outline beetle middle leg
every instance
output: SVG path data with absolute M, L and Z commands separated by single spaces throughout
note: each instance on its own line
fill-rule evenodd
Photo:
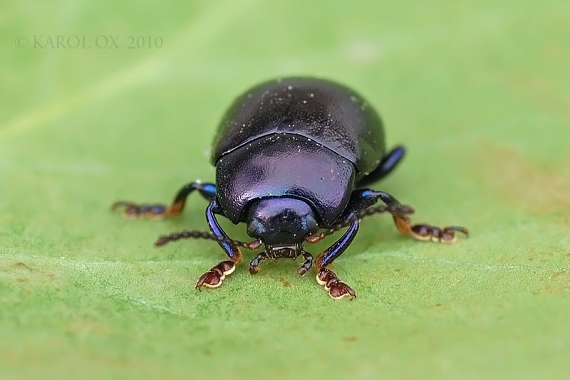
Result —
M 453 226 L 439 227 L 428 224 L 412 224 L 408 215 L 392 213 L 393 219 L 397 228 L 401 233 L 408 234 L 418 240 L 448 243 L 453 243 L 456 239 L 456 232 L 462 233 L 466 236 L 468 236 L 469 232 L 467 228 L 460 226 Z M 382 192 L 371 191 L 371 197 L 377 197 L 390 207 L 398 207 L 400 204 L 394 197 L 389 194 Z
M 112 210 L 123 208 L 123 217 L 131 219 L 143 218 L 158 219 L 162 219 L 166 217 L 171 217 L 179 215 L 183 211 L 187 197 L 193 192 L 197 190 L 204 198 L 210 201 L 216 197 L 216 186 L 212 183 L 203 183 L 200 181 L 194 181 L 183 186 L 176 195 L 170 206 L 158 203 L 153 204 L 137 203 L 126 201 L 118 201 L 112 204 Z
M 409 234 L 417 240 L 450 243 L 456 241 L 456 232 L 460 232 L 468 236 L 469 232 L 465 227 L 457 226 L 448 226 L 442 228 L 428 224 L 412 224 L 407 212 L 401 212 L 406 208 L 398 200 L 388 193 L 366 189 L 353 191 L 348 209 L 348 213 L 353 213 L 368 209 L 380 200 L 388 206 L 387 211 L 391 213 L 396 226 L 399 231 L 405 234 Z

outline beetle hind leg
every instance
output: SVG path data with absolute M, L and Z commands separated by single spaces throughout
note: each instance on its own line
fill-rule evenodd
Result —
M 216 186 L 212 183 L 203 183 L 199 181 L 195 181 L 187 184 L 179 190 L 170 206 L 158 203 L 154 204 L 135 203 L 127 201 L 120 201 L 114 202 L 111 208 L 112 210 L 121 209 L 124 217 L 128 219 L 136 219 L 145 218 L 158 220 L 179 215 L 183 211 L 187 197 L 193 192 L 197 190 L 204 198 L 211 201 L 216 197 Z
M 405 154 L 405 148 L 401 146 L 396 146 L 382 158 L 376 169 L 375 169 L 365 177 L 360 180 L 357 185 L 361 188 L 372 184 L 380 180 L 390 174 L 401 161 Z

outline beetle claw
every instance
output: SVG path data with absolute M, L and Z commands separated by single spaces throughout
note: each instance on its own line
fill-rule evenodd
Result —
M 235 262 L 227 260 L 229 261 L 223 261 L 218 264 L 202 275 L 198 280 L 196 284 L 196 289 L 200 290 L 202 286 L 210 288 L 214 288 L 219 287 L 225 278 L 229 275 L 235 271 Z
M 356 297 L 356 295 L 353 289 L 345 283 L 340 281 L 337 275 L 332 271 L 326 268 L 321 268 L 318 272 L 316 278 L 317 282 L 321 285 L 325 287 L 332 299 L 350 298 L 351 300 Z

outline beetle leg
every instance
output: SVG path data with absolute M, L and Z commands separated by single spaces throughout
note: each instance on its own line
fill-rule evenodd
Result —
M 316 278 L 318 283 L 326 288 L 332 298 L 337 299 L 345 297 L 355 297 L 355 293 L 348 285 L 343 282 L 341 282 L 335 273 L 326 267 L 329 265 L 345 251 L 352 242 L 358 231 L 359 225 L 359 221 L 355 220 L 341 238 L 324 251 L 319 254 L 316 259 L 316 263 L 318 270 Z
M 353 289 L 345 283 L 340 281 L 336 274 L 331 270 L 327 268 L 321 268 L 318 272 L 316 278 L 317 282 L 324 287 L 328 291 L 330 296 L 334 299 L 338 299 L 348 297 L 352 299 L 356 297 L 356 295 Z
M 198 181 L 187 184 L 180 189 L 174 199 L 170 206 L 163 204 L 141 204 L 125 201 L 117 201 L 112 206 L 112 210 L 123 208 L 123 217 L 131 219 L 143 218 L 156 219 L 162 219 L 166 217 L 171 217 L 179 215 L 184 208 L 187 197 L 196 190 L 205 198 L 211 201 L 216 197 L 216 186 L 212 183 L 203 183 Z
M 466 228 L 459 226 L 449 226 L 441 228 L 427 224 L 410 224 L 409 218 L 405 216 L 395 216 L 393 217 L 398 230 L 403 233 L 409 234 L 417 240 L 450 243 L 454 242 L 456 239 L 456 232 L 462 233 L 468 237 L 469 233 Z
M 343 236 L 334 243 L 328 248 L 324 251 L 319 254 L 316 259 L 316 264 L 319 269 L 329 265 L 345 251 L 353 240 L 356 235 L 358 231 L 359 225 L 359 221 L 357 220 L 350 225 L 348 229 L 343 235 Z
M 418 240 L 450 243 L 456 241 L 456 232 L 460 232 L 468 236 L 469 232 L 466 228 L 459 226 L 450 226 L 441 228 L 427 224 L 411 224 L 409 216 L 414 211 L 408 206 L 402 205 L 398 200 L 389 194 L 381 191 L 375 191 L 368 189 L 361 189 L 353 192 L 351 196 L 349 204 L 339 220 L 349 220 L 354 214 L 366 216 L 385 211 L 391 213 L 397 228 L 401 232 L 410 235 Z M 387 208 L 383 209 L 376 205 L 376 209 L 371 207 L 380 200 L 386 204 Z M 317 240 L 321 236 L 317 235 L 312 239 Z
M 384 156 L 376 169 L 375 169 L 365 177 L 358 182 L 357 186 L 360 187 L 367 186 L 373 183 L 378 181 L 386 176 L 394 170 L 396 166 L 400 163 L 403 158 L 405 154 L 405 148 L 401 146 L 397 146 Z
M 313 262 L 313 256 L 308 252 L 304 251 L 303 250 L 302 255 L 305 260 L 303 264 L 297 269 L 298 274 L 302 276 L 309 270 L 311 269 Z
M 203 286 L 214 288 L 220 286 L 225 277 L 235 271 L 235 264 L 241 261 L 243 256 L 240 250 L 237 246 L 233 245 L 226 241 L 218 241 L 218 243 L 230 259 L 232 261 L 223 261 L 218 264 L 202 275 L 197 282 L 196 288 L 200 289 Z M 220 213 L 220 209 L 216 199 L 213 199 L 208 206 L 206 210 L 206 218 L 211 231 L 216 236 L 227 240 L 231 240 L 223 230 L 219 224 L 215 216 L 215 213 Z
M 213 199 L 210 203 L 206 209 L 206 212 L 205 212 L 208 225 L 213 234 L 218 237 L 227 240 L 231 240 L 219 224 L 214 214 L 220 214 L 221 212 L 220 208 L 216 199 Z M 226 241 L 217 241 L 220 246 L 231 260 L 236 263 L 242 260 L 242 253 L 238 247 Z
M 250 263 L 249 270 L 250 274 L 255 274 L 259 272 L 259 266 L 260 262 L 268 258 L 267 252 L 264 251 L 259 254 L 253 259 L 252 259 Z
M 196 284 L 196 289 L 200 290 L 202 286 L 213 288 L 219 287 L 227 275 L 233 273 L 235 269 L 235 263 L 232 261 L 222 261 L 200 277 Z
M 427 224 L 412 224 L 408 215 L 392 212 L 393 219 L 399 231 L 405 234 L 409 234 L 417 240 L 450 243 L 456 241 L 456 232 L 460 232 L 469 237 L 469 231 L 465 227 L 457 226 L 449 226 L 441 228 Z M 401 205 L 392 195 L 382 192 L 375 192 L 371 192 L 375 195 L 387 205 L 392 208 L 395 209 Z

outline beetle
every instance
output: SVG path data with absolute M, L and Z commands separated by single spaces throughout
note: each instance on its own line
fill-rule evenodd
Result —
M 188 194 L 198 191 L 209 203 L 204 214 L 211 232 L 185 231 L 159 237 L 154 244 L 158 247 L 183 238 L 210 239 L 218 242 L 228 258 L 201 275 L 195 287 L 218 287 L 243 258 L 240 248 L 256 250 L 263 245 L 265 249 L 251 260 L 248 271 L 252 274 L 258 273 L 261 261 L 270 259 L 303 257 L 304 261 L 297 271 L 302 276 L 315 266 L 317 282 L 325 288 L 333 299 L 355 297 L 355 291 L 340 279 L 329 267 L 350 245 L 357 233 L 361 218 L 378 213 L 391 213 L 398 230 L 420 240 L 446 242 L 455 241 L 457 231 L 468 235 L 468 230 L 460 226 L 438 227 L 427 224 L 411 224 L 409 216 L 414 210 L 387 193 L 366 188 L 388 175 L 400 163 L 405 154 L 403 145 L 386 152 L 384 130 L 380 117 L 361 95 L 341 84 L 328 80 L 303 77 L 291 77 L 261 83 L 238 96 L 226 113 L 218 127 L 211 153 L 211 163 L 216 169 L 216 183 L 191 182 L 181 188 L 171 204 L 141 204 L 125 201 L 114 202 L 112 209 L 122 208 L 126 218 L 160 218 L 177 216 L 183 211 Z M 234 224 L 246 223 L 248 235 L 256 240 L 246 242 L 230 239 L 220 225 L 216 216 L 225 217 Z M 313 244 L 347 226 L 346 232 L 313 260 L 313 255 L 304 249 L 304 243 Z M 383 205 L 375 206 L 379 200 Z

